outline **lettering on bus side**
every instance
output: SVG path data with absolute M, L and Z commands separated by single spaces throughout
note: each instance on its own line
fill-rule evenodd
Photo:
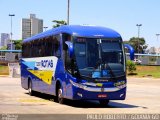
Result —
M 36 62 L 36 64 L 37 68 L 39 66 L 41 66 L 41 62 Z
M 51 67 L 52 69 L 53 65 L 53 60 L 41 60 L 41 66 L 45 68 L 47 67 Z

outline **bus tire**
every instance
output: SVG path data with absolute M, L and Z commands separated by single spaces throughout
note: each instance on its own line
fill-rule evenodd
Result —
M 107 106 L 109 102 L 109 100 L 99 100 L 100 105 L 103 106 Z
M 58 96 L 57 94 L 58 99 L 58 103 L 63 104 L 64 104 L 64 100 L 62 92 L 62 89 L 60 87 L 58 90 Z
M 33 92 L 32 84 L 31 80 L 29 80 L 28 91 L 29 95 L 32 96 L 34 95 L 34 90 Z

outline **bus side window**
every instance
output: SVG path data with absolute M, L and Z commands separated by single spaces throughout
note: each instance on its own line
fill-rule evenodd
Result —
M 44 44 L 44 50 L 45 48 L 44 52 L 45 56 L 50 56 L 50 39 L 49 38 L 45 38 L 44 41 L 43 46 Z
M 25 46 L 26 45 L 22 44 L 22 57 L 25 57 Z
M 48 54 L 49 56 L 53 56 L 53 39 L 50 38 L 50 36 L 47 40 L 48 46 Z
M 54 42 L 55 40 L 55 46 L 54 44 L 55 48 L 55 56 L 57 56 L 59 58 L 61 56 L 60 51 L 60 41 L 58 37 L 59 36 L 56 36 Z
M 30 48 L 31 47 L 29 42 L 28 44 L 27 42 L 26 46 L 26 50 L 25 54 L 26 52 L 26 57 L 29 58 L 30 56 L 30 51 L 31 53 Z
M 52 38 L 51 41 L 52 47 L 51 52 L 51 56 L 54 56 L 55 54 L 54 49 L 55 51 L 54 44 L 54 40 Z
M 38 57 L 42 56 L 41 55 L 41 44 L 40 40 L 36 41 L 38 42 Z
M 35 43 L 35 57 L 39 57 L 38 50 L 38 40 L 36 40 Z

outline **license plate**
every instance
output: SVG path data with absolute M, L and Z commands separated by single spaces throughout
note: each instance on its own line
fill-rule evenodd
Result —
M 107 94 L 100 94 L 99 93 L 98 98 L 107 98 Z

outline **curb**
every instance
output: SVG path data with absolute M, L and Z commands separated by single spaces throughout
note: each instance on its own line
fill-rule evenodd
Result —
M 0 75 L 0 77 L 9 77 L 9 75 Z

